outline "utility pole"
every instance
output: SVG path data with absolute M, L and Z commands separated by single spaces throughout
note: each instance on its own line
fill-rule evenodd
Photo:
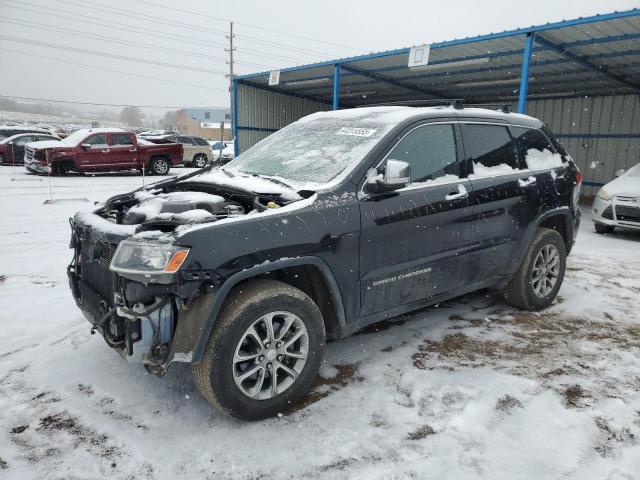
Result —
M 229 49 L 225 49 L 229 52 L 229 61 L 227 62 L 229 65 L 229 83 L 230 105 L 230 118 L 232 124 L 233 122 L 233 107 L 234 109 L 233 100 L 233 73 L 234 61 L 233 56 L 235 48 L 233 44 L 234 39 L 233 26 L 233 20 L 230 23 L 230 34 L 226 37 L 229 38 Z

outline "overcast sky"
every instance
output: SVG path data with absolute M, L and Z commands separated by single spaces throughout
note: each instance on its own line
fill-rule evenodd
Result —
M 228 106 L 228 79 L 220 73 L 228 70 L 225 51 L 227 23 L 212 17 L 236 20 L 237 73 L 246 73 L 468 36 L 638 7 L 640 2 L 627 0 L 562 0 L 510 1 L 506 0 L 388 1 L 368 0 L 364 1 L 326 0 L 289 2 L 277 0 L 220 1 L 202 0 L 0 0 L 0 94 L 7 95 L 103 103 L 169 106 Z M 324 43 L 273 32 L 279 31 L 329 42 Z M 170 4 L 183 11 L 171 10 Z

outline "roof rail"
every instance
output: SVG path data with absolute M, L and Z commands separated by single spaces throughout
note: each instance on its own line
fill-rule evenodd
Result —
M 456 109 L 462 109 L 466 107 L 481 108 L 491 109 L 492 107 L 499 110 L 504 113 L 511 113 L 508 105 L 499 103 L 467 104 L 465 103 L 464 99 L 456 98 L 452 98 L 450 99 L 421 99 L 374 103 L 356 106 L 355 108 L 362 108 L 376 106 L 450 106 Z
M 464 99 L 456 98 L 449 99 L 421 99 L 374 103 L 356 106 L 355 108 L 362 108 L 376 106 L 451 106 L 457 109 L 464 108 Z

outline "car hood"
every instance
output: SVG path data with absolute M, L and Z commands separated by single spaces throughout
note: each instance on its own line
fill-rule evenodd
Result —
M 606 191 L 608 193 L 612 195 L 635 196 L 640 196 L 640 163 L 630 169 L 624 174 L 608 183 L 603 187 Z
M 47 141 L 43 141 L 33 142 L 26 144 L 31 148 L 37 149 L 56 148 L 74 148 L 67 145 L 61 144 L 61 141 L 54 141 L 51 140 Z

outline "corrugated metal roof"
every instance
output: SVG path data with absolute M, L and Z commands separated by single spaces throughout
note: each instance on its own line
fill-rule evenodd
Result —
M 640 92 L 640 8 L 628 11 L 576 19 L 432 44 L 428 67 L 420 69 L 407 67 L 410 48 L 405 48 L 283 69 L 280 74 L 280 84 L 276 87 L 268 87 L 269 71 L 236 77 L 239 82 L 327 103 L 332 101 L 334 65 L 341 64 L 340 106 L 353 106 L 381 102 L 433 98 L 463 98 L 473 103 L 492 102 L 511 102 L 517 100 L 525 41 L 528 34 L 535 34 L 536 41 L 531 60 L 529 99 L 621 94 Z

